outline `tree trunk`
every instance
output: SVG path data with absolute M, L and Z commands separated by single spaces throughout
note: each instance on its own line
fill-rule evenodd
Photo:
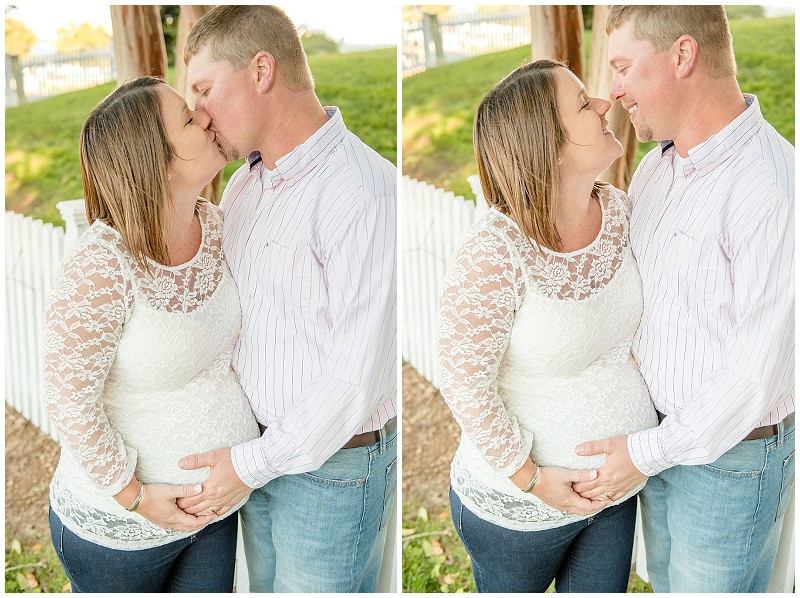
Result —
M 180 5 L 178 20 L 176 43 L 175 72 L 175 90 L 186 99 L 188 105 L 193 109 L 195 104 L 191 91 L 188 87 L 188 71 L 183 59 L 184 47 L 190 31 L 203 15 L 210 11 L 215 6 L 211 5 Z M 219 171 L 211 181 L 201 190 L 201 195 L 216 205 L 221 201 L 223 170 Z
M 612 107 L 607 116 L 610 128 L 623 146 L 623 155 L 612 164 L 606 171 L 601 174 L 600 178 L 623 190 L 627 191 L 634 169 L 634 162 L 637 146 L 637 139 L 628 114 L 619 102 L 612 102 Z M 589 68 L 587 90 L 591 96 L 609 99 L 612 79 L 612 73 L 608 63 L 608 36 L 605 31 L 605 25 L 610 6 L 606 5 L 594 6 L 591 54 L 589 60 Z
M 166 77 L 167 69 L 167 57 L 158 5 L 117 5 L 111 7 L 112 26 L 116 60 L 118 86 L 137 76 L 148 75 Z
M 175 89 L 186 99 L 189 106 L 193 108 L 194 103 L 190 96 L 187 84 L 187 68 L 183 60 L 183 54 L 186 40 L 190 31 L 201 17 L 212 9 L 215 5 L 180 5 L 177 28 L 176 47 L 175 65 L 174 69 L 175 73 Z
M 583 35 L 583 19 L 580 6 L 573 5 L 567 6 L 559 5 L 539 6 L 530 6 L 531 22 L 531 44 L 532 60 L 549 58 L 565 62 L 578 78 L 583 79 L 584 66 Z

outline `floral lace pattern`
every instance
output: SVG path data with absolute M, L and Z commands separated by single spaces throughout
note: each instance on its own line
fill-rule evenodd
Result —
M 197 255 L 184 265 L 169 267 L 152 262 L 150 275 L 129 254 L 118 232 L 97 221 L 74 245 L 62 265 L 47 303 L 44 339 L 44 402 L 62 440 L 62 455 L 51 486 L 51 504 L 61 519 L 76 534 L 102 545 L 124 549 L 152 547 L 187 535 L 161 529 L 135 513 L 129 513 L 112 499 L 135 474 L 144 483 L 184 484 L 204 480 L 208 471 L 183 472 L 176 467 L 181 456 L 231 445 L 258 437 L 258 428 L 229 362 L 239 332 L 241 314 L 234 282 L 223 260 L 221 238 L 222 214 L 214 205 L 199 201 L 197 211 L 204 232 Z
M 449 268 L 440 305 L 439 336 L 440 390 L 464 433 L 451 470 L 452 486 L 469 508 L 493 523 L 516 529 L 540 529 L 572 522 L 579 517 L 560 513 L 530 494 L 524 494 L 507 479 L 531 456 L 540 465 L 574 468 L 598 467 L 602 462 L 596 458 L 577 458 L 572 448 L 582 441 L 636 431 L 655 424 L 655 415 L 645 386 L 630 354 L 630 345 L 642 312 L 641 284 L 628 243 L 629 204 L 624 193 L 606 185 L 598 195 L 604 217 L 598 237 L 585 249 L 563 254 L 530 245 L 512 220 L 492 209 L 473 228 Z

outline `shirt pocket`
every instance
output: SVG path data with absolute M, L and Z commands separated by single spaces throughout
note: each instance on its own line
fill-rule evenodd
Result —
M 711 253 L 705 245 L 706 241 L 697 238 L 692 232 L 678 229 L 673 236 L 673 242 L 670 248 L 671 274 L 669 281 L 680 306 L 698 314 L 714 310 L 718 275 L 719 271 L 714 260 L 710 257 Z
M 292 244 L 283 239 L 268 239 L 261 254 L 258 282 L 260 293 L 266 302 L 280 313 L 300 316 L 308 320 L 314 291 L 315 268 L 310 258 L 310 250 L 305 242 Z

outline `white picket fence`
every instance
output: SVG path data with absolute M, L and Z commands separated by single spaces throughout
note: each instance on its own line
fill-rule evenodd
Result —
M 66 229 L 9 211 L 6 212 L 5 225 L 6 316 L 5 379 L 6 402 L 56 442 L 61 442 L 42 401 L 42 379 L 44 307 L 56 273 L 65 251 L 88 227 L 83 199 L 60 202 L 57 206 L 66 224 Z M 398 517 L 396 504 L 387 529 L 383 561 L 378 582 L 378 592 L 394 592 L 398 585 Z M 237 592 L 249 592 L 249 579 L 240 526 L 237 547 L 235 583 Z
M 470 227 L 488 209 L 476 174 L 467 178 L 477 199 L 473 201 L 405 176 L 402 180 L 402 238 L 402 357 L 437 388 L 439 379 L 436 354 L 437 339 L 436 322 L 438 301 L 448 264 Z M 769 587 L 769 592 L 793 592 L 795 555 L 794 538 L 794 490 L 784 520 L 777 557 Z M 636 534 L 633 553 L 637 574 L 648 582 L 641 515 L 637 512 Z
M 64 253 L 66 241 L 71 239 L 65 236 L 65 229 L 12 212 L 6 212 L 5 225 L 5 271 L 6 313 L 5 384 L 6 402 L 58 443 L 58 436 L 41 401 L 43 344 L 44 304 L 53 282 L 53 278 Z

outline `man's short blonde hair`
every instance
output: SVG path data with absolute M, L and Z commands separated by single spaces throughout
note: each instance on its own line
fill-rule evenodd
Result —
M 726 13 L 723 6 L 699 6 L 691 5 L 655 6 L 634 5 L 630 6 L 613 6 L 606 20 L 606 30 L 608 34 L 629 22 L 633 22 L 633 34 L 637 39 L 650 41 L 658 53 L 668 50 L 681 35 L 690 35 L 695 39 L 700 49 L 700 60 L 706 67 L 710 76 L 716 78 L 724 78 L 736 75 L 736 66 L 731 33 Z
M 237 6 L 218 6 L 202 17 L 189 33 L 184 50 L 184 62 L 188 65 L 190 59 L 209 45 L 212 59 L 216 61 L 225 60 L 231 63 L 236 70 L 244 69 L 258 52 L 267 51 L 275 58 L 277 74 L 292 91 L 302 91 L 314 89 L 314 82 L 298 32 L 288 15 L 278 7 L 270 5 L 241 5 Z

